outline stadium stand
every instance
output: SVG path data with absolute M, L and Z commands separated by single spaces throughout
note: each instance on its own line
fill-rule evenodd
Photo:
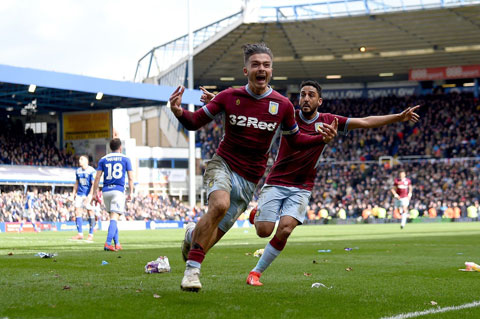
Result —
M 5 118 L 0 124 L 0 164 L 23 165 L 50 166 L 71 167 L 75 165 L 76 160 L 74 154 L 61 151 L 55 146 L 57 132 L 52 131 L 42 134 L 34 134 L 32 129 L 25 130 L 24 125 L 21 121 L 12 121 Z

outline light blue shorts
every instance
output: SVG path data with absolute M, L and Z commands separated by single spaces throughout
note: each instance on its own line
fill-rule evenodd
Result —
M 126 199 L 124 193 L 117 190 L 111 190 L 113 191 L 109 191 L 103 192 L 103 199 L 107 212 L 111 213 L 112 212 L 120 214 L 124 214 L 125 212 L 125 203 Z
M 262 189 L 260 194 L 257 212 L 255 217 L 255 221 L 264 222 L 276 222 L 277 218 L 284 216 L 290 216 L 296 219 L 301 225 L 305 218 L 307 208 L 311 194 L 310 191 L 294 187 L 290 187 L 274 185 L 265 185 Z
M 408 207 L 409 203 L 409 198 L 407 197 L 403 197 L 405 198 L 395 199 L 394 207 L 397 208 L 402 208 L 406 206 Z
M 204 184 L 207 191 L 207 200 L 211 193 L 217 190 L 223 190 L 230 193 L 230 206 L 225 216 L 220 222 L 218 226 L 219 229 L 226 232 L 232 227 L 238 218 L 246 209 L 253 196 L 256 186 L 256 184 L 247 180 L 231 170 L 227 163 L 219 156 L 216 153 L 207 164 L 206 170 L 204 176 Z

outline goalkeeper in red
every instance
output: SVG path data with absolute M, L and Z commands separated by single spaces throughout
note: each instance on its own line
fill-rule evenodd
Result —
M 280 217 L 279 225 L 274 236 L 266 246 L 263 254 L 257 264 L 249 274 L 247 278 L 247 285 L 258 286 L 264 285 L 259 280 L 262 274 L 283 250 L 291 233 L 296 226 L 303 223 L 314 182 L 319 161 L 326 145 L 321 145 L 304 150 L 295 150 L 282 138 L 278 155 L 259 197 L 258 209 L 253 209 L 250 215 L 250 222 L 255 224 L 257 235 L 261 237 L 267 237 L 271 235 L 274 229 L 276 220 Z M 401 113 L 381 116 L 372 116 L 361 118 L 351 118 L 325 113 L 319 113 L 318 108 L 322 105 L 321 88 L 316 81 L 306 81 L 301 84 L 300 103 L 301 110 L 296 112 L 296 119 L 301 132 L 310 135 L 314 136 L 322 133 L 322 127 L 329 123 L 341 133 L 346 134 L 350 130 L 361 128 L 375 128 L 394 123 L 410 121 L 417 122 L 419 117 L 415 112 L 420 106 L 409 107 Z

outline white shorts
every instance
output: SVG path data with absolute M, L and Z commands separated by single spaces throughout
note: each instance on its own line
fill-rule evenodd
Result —
M 120 214 L 124 214 L 125 212 L 125 204 L 126 198 L 124 193 L 116 190 L 112 190 L 112 191 L 103 192 L 103 199 L 105 206 L 107 212 L 112 212 Z
M 227 163 L 219 156 L 215 154 L 207 164 L 206 170 L 204 176 L 204 183 L 207 190 L 207 199 L 213 191 L 219 190 L 223 190 L 230 193 L 230 206 L 226 214 L 217 227 L 226 233 L 234 224 L 238 218 L 246 209 L 253 196 L 256 187 L 255 183 L 248 181 L 231 170 Z
M 87 202 L 87 196 L 83 195 L 76 195 L 74 204 L 75 208 L 82 208 L 88 210 L 92 210 L 92 207 L 90 202 Z
M 255 217 L 255 221 L 264 222 L 276 222 L 277 217 L 290 216 L 296 219 L 301 225 L 305 218 L 307 208 L 311 194 L 310 191 L 295 187 L 291 187 L 274 185 L 266 185 L 262 189 L 260 194 L 257 212 Z
M 406 206 L 408 207 L 409 203 L 409 198 L 407 197 L 403 197 L 405 198 L 395 199 L 394 207 L 397 208 L 402 208 Z

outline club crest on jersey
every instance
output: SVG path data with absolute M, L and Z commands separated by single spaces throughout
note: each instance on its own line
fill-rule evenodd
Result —
M 279 103 L 271 101 L 269 103 L 269 113 L 273 115 L 277 115 L 278 114 L 279 104 Z
M 318 123 L 315 123 L 315 131 L 318 132 L 319 132 L 322 127 L 323 127 L 323 123 L 319 122 L 321 123 L 316 122 Z
M 236 105 L 239 106 L 240 104 L 240 99 L 237 99 L 236 101 Z

